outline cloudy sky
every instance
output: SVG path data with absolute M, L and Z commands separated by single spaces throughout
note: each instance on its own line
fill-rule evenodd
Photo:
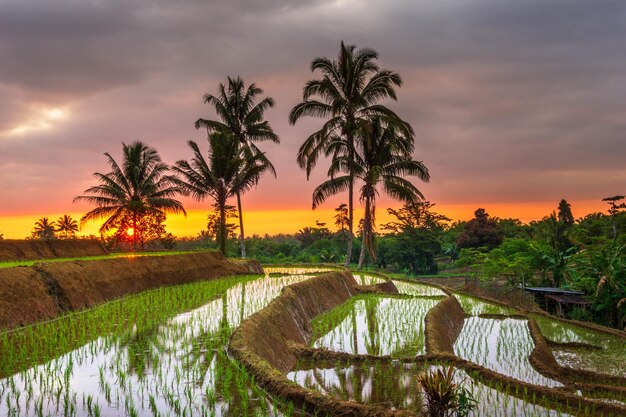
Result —
M 197 117 L 215 117 L 201 99 L 229 75 L 257 84 L 278 103 L 266 114 L 282 144 L 262 146 L 277 167 L 278 179 L 265 178 L 257 189 L 244 197 L 244 208 L 252 213 L 273 210 L 310 211 L 311 191 L 324 178 L 325 166 L 320 166 L 309 182 L 295 163 L 295 155 L 302 140 L 322 122 L 305 118 L 295 126 L 288 125 L 287 113 L 300 100 L 303 82 L 316 76 L 308 68 L 316 56 L 337 56 L 340 40 L 379 51 L 381 66 L 401 73 L 404 83 L 392 108 L 416 128 L 416 158 L 425 162 L 431 171 L 431 183 L 419 185 L 428 199 L 453 216 L 467 217 L 478 205 L 502 217 L 516 216 L 526 220 L 548 214 L 562 197 L 572 202 L 575 216 L 603 208 L 600 198 L 626 192 L 626 3 L 622 0 L 422 0 L 338 1 L 236 0 L 226 1 L 186 0 L 0 0 L 0 232 L 22 238 L 31 229 L 16 230 L 20 219 L 88 210 L 88 206 L 73 204 L 71 199 L 93 183 L 92 172 L 106 170 L 103 151 L 119 158 L 122 142 L 141 140 L 158 149 L 166 163 L 191 156 L 185 142 L 191 138 L 205 144 L 205 134 L 192 126 Z M 185 201 L 192 211 L 208 204 Z M 378 205 L 382 208 L 395 204 L 383 198 Z M 336 199 L 324 207 L 330 210 L 342 199 Z

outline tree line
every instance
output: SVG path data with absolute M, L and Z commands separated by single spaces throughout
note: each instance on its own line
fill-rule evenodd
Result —
M 415 137 L 412 126 L 381 102 L 387 99 L 397 100 L 395 89 L 403 84 L 400 77 L 395 71 L 378 68 L 378 53 L 368 48 L 360 49 L 342 42 L 337 58 L 318 57 L 311 62 L 311 72 L 319 73 L 320 78 L 308 81 L 303 88 L 302 99 L 289 113 L 289 123 L 295 124 L 304 117 L 324 118 L 323 126 L 304 140 L 297 154 L 297 164 L 309 175 L 323 156 L 329 158 L 328 179 L 315 188 L 311 201 L 314 209 L 333 195 L 347 192 L 345 265 L 349 264 L 353 254 L 355 192 L 365 209 L 358 266 L 363 267 L 367 254 L 371 260 L 377 258 L 374 237 L 376 199 L 381 191 L 393 198 L 408 204 L 418 203 L 424 197 L 419 190 L 407 177 L 415 177 L 426 182 L 431 177 L 424 163 L 413 159 Z M 263 91 L 254 84 L 247 86 L 240 77 L 228 77 L 227 84 L 219 84 L 217 94 L 205 94 L 203 101 L 213 108 L 219 120 L 199 118 L 195 123 L 196 129 L 206 129 L 209 149 L 205 151 L 194 141 L 187 142 L 193 156 L 169 166 L 162 161 L 157 151 L 142 142 L 123 144 L 123 158 L 120 164 L 109 153 L 105 153 L 110 170 L 105 173 L 95 172 L 98 184 L 85 190 L 75 201 L 85 201 L 96 206 L 81 218 L 81 223 L 99 219 L 105 219 L 99 231 L 103 234 L 113 231 L 130 235 L 134 246 L 143 245 L 142 235 L 149 229 L 147 224 L 160 216 L 164 219 L 167 213 L 187 214 L 178 196 L 189 196 L 198 201 L 210 200 L 217 217 L 217 235 L 220 250 L 225 253 L 228 237 L 228 200 L 235 198 L 241 257 L 246 257 L 246 243 L 241 195 L 255 187 L 265 174 L 276 175 L 276 169 L 257 144 L 264 141 L 281 142 L 265 117 L 265 111 L 275 106 L 272 97 L 262 97 Z

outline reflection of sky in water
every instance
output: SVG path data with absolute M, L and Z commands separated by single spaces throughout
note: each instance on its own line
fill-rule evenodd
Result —
M 559 382 L 545 377 L 537 372 L 530 364 L 529 357 L 534 347 L 534 343 L 531 337 L 526 320 L 508 319 L 503 320 L 474 317 L 465 318 L 463 329 L 454 344 L 455 353 L 460 357 L 507 376 L 526 382 L 549 387 L 562 386 Z
M 387 297 L 369 297 L 355 301 L 351 310 L 339 325 L 314 342 L 314 347 L 323 347 L 336 351 L 357 354 L 389 355 L 398 356 L 412 356 L 425 353 L 424 344 L 424 318 L 429 309 L 439 302 L 434 299 L 399 299 Z
M 385 282 L 385 279 L 375 276 L 359 273 L 354 273 L 353 271 L 353 275 L 356 281 L 359 285 L 372 285 L 381 283 Z
M 461 294 L 453 294 L 457 299 L 463 308 L 466 314 L 474 316 L 482 314 L 519 314 L 519 312 L 514 309 L 487 302 L 473 297 Z
M 607 334 L 593 331 L 576 325 L 565 323 L 540 315 L 531 315 L 537 322 L 542 333 L 547 338 L 560 343 L 573 342 L 584 343 L 602 347 L 604 350 L 564 349 L 553 349 L 556 359 L 561 365 L 608 374 L 626 377 L 626 340 Z
M 153 416 L 153 406 L 164 415 L 240 415 L 239 404 L 227 398 L 215 399 L 225 393 L 219 391 L 224 384 L 224 375 L 233 375 L 237 372 L 222 351 L 224 345 L 217 345 L 225 311 L 229 329 L 235 329 L 244 318 L 264 307 L 279 294 L 282 287 L 307 279 L 311 276 L 289 276 L 278 278 L 263 278 L 232 286 L 224 295 L 196 309 L 176 316 L 154 327 L 138 332 L 136 328 L 131 331 L 102 337 L 46 363 L 29 369 L 0 381 L 0 416 L 66 415 L 87 416 L 90 403 L 93 416 L 95 408 L 99 408 L 102 416 L 121 416 L 134 414 L 138 416 Z M 251 403 L 262 401 L 258 398 L 249 398 Z
M 401 294 L 416 296 L 447 296 L 444 292 L 438 288 L 418 283 L 411 283 L 403 281 L 396 280 L 392 280 L 392 281 L 400 293 Z
M 419 412 L 422 402 L 422 393 L 416 378 L 425 368 L 414 364 L 393 363 L 389 364 L 357 364 L 325 369 L 317 368 L 310 368 L 310 364 L 304 364 L 299 368 L 287 374 L 289 379 L 304 387 L 344 400 L 351 400 L 367 404 L 382 403 Z M 528 417 L 564 417 L 570 415 L 532 404 L 488 387 L 471 379 L 461 370 L 456 370 L 455 382 L 463 384 L 478 401 L 478 408 L 469 416 L 476 417 L 486 416 L 503 417 L 523 416 Z M 438 368 L 434 366 L 429 366 L 431 371 Z

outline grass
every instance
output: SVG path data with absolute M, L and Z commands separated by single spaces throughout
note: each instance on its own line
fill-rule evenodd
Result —
M 154 252 L 126 252 L 112 253 L 108 255 L 104 255 L 81 257 L 59 258 L 42 259 L 32 260 L 8 261 L 0 261 L 0 268 L 6 268 L 22 266 L 31 266 L 36 263 L 63 262 L 80 260 L 81 261 L 87 261 L 117 258 L 127 258 L 147 256 L 164 256 L 185 254 L 195 252 L 193 251 L 156 251 Z

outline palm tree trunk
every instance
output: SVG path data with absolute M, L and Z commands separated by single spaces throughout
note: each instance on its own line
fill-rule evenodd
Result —
M 348 214 L 348 232 L 347 253 L 346 257 L 345 266 L 347 269 L 350 265 L 351 257 L 352 256 L 353 240 L 354 235 L 353 234 L 353 182 L 352 177 L 349 183 L 349 187 L 348 208 L 349 213 Z
M 366 195 L 365 202 L 366 200 L 365 210 L 365 214 L 364 218 L 363 227 L 362 243 L 358 265 L 358 270 L 362 269 L 364 263 L 365 257 L 365 251 L 366 247 L 369 243 L 369 239 L 368 239 L 370 231 L 370 197 Z
M 220 199 L 219 203 L 220 219 L 220 231 L 219 229 L 220 237 L 220 251 L 226 256 L 226 220 L 225 203 L 225 199 Z
M 241 254 L 241 258 L 246 258 L 245 238 L 244 231 L 242 212 L 241 198 L 240 193 L 238 190 L 236 194 L 237 201 L 239 221 L 240 235 L 239 235 Z

